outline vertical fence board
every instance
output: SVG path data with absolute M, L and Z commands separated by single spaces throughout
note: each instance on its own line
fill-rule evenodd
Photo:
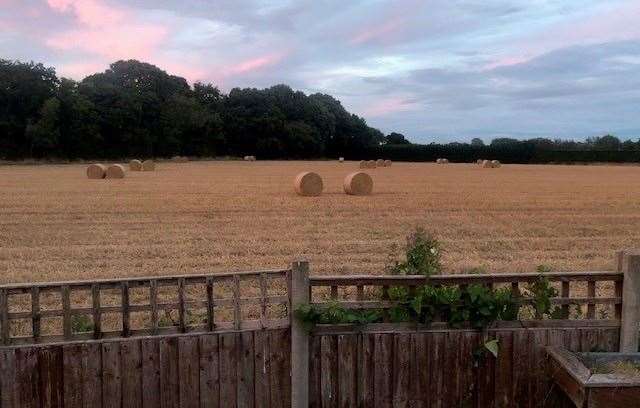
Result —
M 511 385 L 513 380 L 512 371 L 513 334 L 514 333 L 510 331 L 500 331 L 495 334 L 498 341 L 499 349 L 498 356 L 496 360 L 495 375 L 495 401 L 496 407 L 512 407 L 513 397 L 511 393 L 512 389 Z
M 531 357 L 533 353 L 525 351 L 529 348 L 528 341 L 528 332 L 523 330 L 518 330 L 513 332 L 511 356 L 512 362 L 512 388 L 511 393 L 513 399 L 513 403 L 518 407 L 527 407 L 531 399 L 529 392 L 529 376 L 528 372 L 531 362 Z
M 179 338 L 178 343 L 178 361 L 179 383 L 179 399 L 181 408 L 199 408 L 199 395 L 200 391 L 199 376 L 199 361 L 198 338 L 193 336 Z
M 160 399 L 161 392 L 160 379 L 160 343 L 158 339 L 154 338 L 141 339 L 142 367 L 142 404 L 143 408 L 152 408 L 161 406 Z
M 474 366 L 474 356 L 477 346 L 477 333 L 473 332 L 462 332 L 460 340 L 460 352 L 459 356 L 460 360 L 459 371 L 460 369 L 459 388 L 460 396 L 459 405 L 462 407 L 473 407 L 475 383 L 473 374 Z
M 38 350 L 35 348 L 25 348 L 23 349 L 17 349 L 15 354 L 16 362 L 16 407 L 23 408 L 33 407 L 34 408 L 39 407 L 40 399 L 38 359 Z
M 339 407 L 349 407 L 356 406 L 357 396 L 357 363 L 356 359 L 357 355 L 357 335 L 351 334 L 338 336 L 337 350 L 338 362 L 338 385 Z
M 495 399 L 494 375 L 496 359 L 484 349 L 484 344 L 494 338 L 491 335 L 483 333 L 478 339 L 477 347 L 482 350 L 476 369 L 477 377 L 476 375 L 477 381 L 476 398 L 478 407 L 493 407 Z
M 549 344 L 548 331 L 543 329 L 537 329 L 530 332 L 530 342 L 534 344 L 533 357 L 534 355 L 534 364 L 532 368 L 534 379 L 532 386 L 533 388 L 532 393 L 535 397 L 535 401 L 539 403 L 544 401 L 548 388 L 549 384 L 546 374 L 546 357 L 544 347 Z
M 244 332 L 240 334 L 241 343 L 239 343 L 240 349 L 240 358 L 238 364 L 238 382 L 237 393 L 238 407 L 243 407 L 254 408 L 254 363 L 255 353 L 253 333 L 251 332 Z
M 374 403 L 376 407 L 388 407 L 392 406 L 393 394 L 393 337 L 385 334 L 375 334 L 374 337 L 375 344 L 374 349 L 375 362 L 374 371 Z
M 410 334 L 396 334 L 394 337 L 393 358 L 393 384 L 394 388 L 393 395 L 393 407 L 407 407 L 408 405 L 410 393 L 409 394 L 410 378 L 410 361 L 411 339 Z
M 97 343 L 86 343 L 82 345 L 81 355 L 82 367 L 82 382 L 83 408 L 99 408 L 103 406 L 102 399 L 102 383 L 103 379 L 102 370 L 102 360 L 101 345 Z
M 43 408 L 61 407 L 64 403 L 64 388 L 63 377 L 66 367 L 63 368 L 63 356 L 61 347 L 43 347 L 45 348 L 31 349 L 37 354 L 38 364 L 37 369 L 38 373 L 40 401 L 36 405 Z
M 444 333 L 434 333 L 429 336 L 429 351 L 431 360 L 430 363 L 429 394 L 431 402 L 431 406 L 440 408 L 443 407 L 443 376 L 439 374 L 446 371 L 444 364 Z
M 324 408 L 337 407 L 337 355 L 336 336 L 321 336 L 321 343 L 321 406 Z
M 374 357 L 374 352 L 375 348 L 374 337 L 372 334 L 363 333 L 359 335 L 358 350 L 358 377 L 357 381 L 358 391 L 358 407 L 366 407 L 373 406 L 374 402 L 374 386 L 375 382 L 374 373 L 375 362 Z
M 179 374 L 178 367 L 178 353 L 177 338 L 173 337 L 161 339 L 159 348 L 160 354 L 160 404 L 161 408 L 179 408 L 179 387 L 178 378 Z
M 270 392 L 271 402 L 271 407 L 278 407 L 287 408 L 291 406 L 290 395 L 291 380 L 290 375 L 291 366 L 290 361 L 290 332 L 287 328 L 269 331 L 270 342 L 269 346 L 270 354 L 270 365 L 271 371 L 270 382 L 271 388 Z
M 120 346 L 119 342 L 107 342 L 102 344 L 103 380 L 102 384 L 103 408 L 117 408 L 121 407 L 122 396 Z
M 220 384 L 220 407 L 236 406 L 237 402 L 236 386 L 237 374 L 237 360 L 236 333 L 229 334 L 221 334 L 219 338 Z
M 63 361 L 63 377 L 64 403 L 65 408 L 83 408 L 83 386 L 82 345 L 77 344 L 67 345 L 62 347 Z
M 142 408 L 142 365 L 141 344 L 139 340 L 133 340 L 131 341 L 122 341 L 120 347 L 121 354 L 122 380 L 122 404 L 124 408 Z
M 269 375 L 270 371 L 268 341 L 268 332 L 263 330 L 253 331 L 254 339 L 254 403 L 256 408 L 268 408 L 270 404 L 270 388 Z M 320 341 L 316 338 L 318 342 Z
M 16 367 L 15 350 L 11 349 L 0 349 L 0 403 L 2 408 L 12 408 L 16 407 L 15 402 Z
M 199 341 L 200 355 L 199 361 L 200 371 L 200 408 L 215 408 L 220 407 L 220 383 L 219 364 L 218 335 L 214 334 L 207 334 L 200 337 Z
M 411 335 L 410 376 L 410 394 L 411 398 L 410 402 L 410 406 L 415 408 L 426 407 L 426 402 L 428 399 L 428 387 L 429 381 L 430 361 L 427 340 L 427 336 L 423 333 L 416 333 Z
M 445 343 L 443 360 L 445 369 L 448 374 L 443 376 L 443 396 L 444 406 L 459 406 L 459 399 L 460 395 L 459 388 L 459 382 L 460 372 L 459 368 L 460 334 L 463 332 L 457 331 L 448 331 L 445 336 Z

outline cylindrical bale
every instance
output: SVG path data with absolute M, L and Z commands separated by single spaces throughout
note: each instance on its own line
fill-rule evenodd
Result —
M 477 165 L 482 165 L 483 163 L 483 159 L 478 159 L 476 162 Z
M 120 179 L 125 177 L 125 170 L 123 166 L 119 164 L 111 164 L 106 170 L 106 178 L 109 179 Z
M 145 160 L 142 164 L 142 170 L 145 171 L 154 171 L 155 169 L 155 164 L 153 160 Z
M 132 171 L 141 171 L 142 169 L 142 163 L 140 160 L 134 159 L 129 162 L 129 170 Z
M 87 168 L 86 172 L 89 179 L 101 179 L 105 178 L 106 174 L 106 168 L 104 165 L 100 164 L 92 164 L 87 167 Z
M 442 159 L 442 164 L 448 164 L 449 162 L 449 160 L 445 158 Z
M 377 159 L 376 162 L 376 167 L 384 167 L 384 160 L 382 159 Z
M 256 156 L 248 156 L 250 157 L 250 161 L 256 161 Z
M 436 161 L 437 164 L 441 164 L 442 163 L 442 159 L 440 158 L 439 157 Z
M 372 193 L 373 187 L 373 181 L 371 177 L 367 173 L 361 172 L 355 172 L 350 174 L 345 177 L 343 185 L 345 193 L 351 195 L 368 195 Z
M 384 160 L 384 166 L 386 167 L 390 167 L 392 165 L 392 161 L 387 159 L 388 160 Z
M 492 162 L 488 160 L 484 160 L 482 164 L 482 167 L 485 168 L 493 168 Z
M 367 162 L 367 168 L 374 169 L 377 167 L 376 162 L 375 160 L 370 160 L 368 161 Z
M 338 161 L 341 163 L 344 162 L 345 158 L 344 160 L 344 157 L 339 157 Z
M 359 164 L 359 168 L 362 169 L 368 168 L 367 167 L 367 161 L 363 160 L 361 160 Z
M 250 159 L 251 158 L 247 155 L 245 156 L 244 157 L 244 161 L 249 161 Z
M 500 168 L 501 166 L 501 165 L 500 161 L 496 160 L 492 160 L 492 167 L 495 168 Z
M 297 194 L 303 196 L 318 196 L 322 194 L 323 188 L 323 182 L 321 177 L 317 173 L 311 172 L 304 172 L 297 175 L 294 181 L 294 188 Z

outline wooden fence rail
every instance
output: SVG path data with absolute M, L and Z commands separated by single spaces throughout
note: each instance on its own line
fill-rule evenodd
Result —
M 193 275 L 107 280 L 5 285 L 0 285 L 0 345 L 79 340 L 194 332 L 211 332 L 230 329 L 239 330 L 289 327 L 289 296 L 288 285 L 290 269 L 207 275 Z

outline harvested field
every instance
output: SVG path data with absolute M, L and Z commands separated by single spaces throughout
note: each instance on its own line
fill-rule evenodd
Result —
M 353 162 L 346 167 L 336 162 L 216 162 L 162 163 L 155 172 L 134 172 L 116 184 L 87 179 L 85 165 L 0 166 L 0 279 L 3 283 L 227 271 L 283 266 L 296 256 L 308 257 L 316 274 L 350 274 L 381 273 L 392 244 L 403 245 L 405 235 L 416 226 L 423 226 L 442 240 L 446 269 L 452 273 L 478 268 L 488 271 L 533 271 L 538 264 L 547 264 L 555 270 L 581 270 L 612 269 L 612 251 L 636 245 L 640 234 L 640 167 L 628 166 L 540 166 L 506 165 L 498 172 L 483 171 L 474 164 L 453 164 L 441 167 L 433 163 L 397 163 L 382 172 L 370 172 L 375 184 L 374 194 L 363 197 L 345 195 L 342 190 L 343 177 L 358 164 Z M 301 171 L 316 171 L 324 179 L 324 194 L 318 198 L 298 197 L 291 187 L 291 179 Z

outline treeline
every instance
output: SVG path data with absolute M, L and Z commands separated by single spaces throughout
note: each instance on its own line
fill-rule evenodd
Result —
M 367 125 L 364 119 L 346 111 L 339 101 L 329 95 L 319 93 L 308 95 L 284 85 L 277 85 L 266 89 L 236 88 L 225 94 L 212 84 L 197 82 L 192 86 L 183 78 L 169 74 L 153 65 L 133 60 L 115 62 L 104 72 L 91 75 L 78 82 L 57 76 L 55 70 L 40 64 L 0 59 L 0 159 L 45 158 L 59 159 L 194 156 L 198 157 L 255 155 L 260 158 L 335 158 L 341 156 L 351 159 L 386 158 L 401 161 L 433 161 L 442 156 L 454 162 L 472 162 L 479 158 L 499 160 L 506 163 L 591 162 L 640 162 L 640 142 L 622 141 L 611 135 L 587 139 L 583 142 L 540 138 L 521 141 L 509 138 L 494 139 L 488 144 L 477 138 L 468 143 L 430 144 L 426 145 L 412 144 L 399 132 L 387 135 Z
M 539 138 L 527 140 L 520 140 L 508 138 L 500 138 L 492 140 L 490 144 L 485 145 L 483 141 L 477 138 L 468 143 L 430 144 L 426 145 L 410 144 L 385 144 L 373 147 L 364 152 L 359 158 L 374 157 L 383 157 L 399 161 L 434 161 L 438 158 L 446 158 L 453 162 L 473 162 L 479 159 L 499 160 L 504 163 L 578 163 L 601 162 L 640 162 L 640 140 L 636 142 L 629 140 L 623 142 L 615 136 L 605 135 L 606 136 L 589 138 L 582 142 L 567 140 Z
M 195 156 L 255 155 L 261 158 L 307 158 L 353 156 L 384 141 L 384 135 L 376 129 L 369 127 L 363 119 L 346 111 L 339 101 L 326 94 L 305 95 L 285 85 L 277 85 L 267 89 L 234 89 L 225 95 L 213 84 L 195 83 L 191 88 L 184 78 L 171 75 L 152 65 L 132 60 L 114 62 L 106 72 L 91 75 L 79 82 L 57 77 L 54 69 L 40 64 L 0 60 L 0 158 L 10 159 L 31 158 L 97 158 Z

